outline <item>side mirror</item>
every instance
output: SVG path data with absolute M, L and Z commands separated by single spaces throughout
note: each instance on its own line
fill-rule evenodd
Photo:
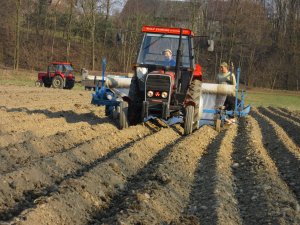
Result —
M 195 48 L 198 48 L 209 51 L 210 52 L 214 51 L 214 40 L 210 40 L 209 41 L 208 36 L 195 36 Z
M 208 45 L 208 46 L 207 50 L 210 52 L 213 52 L 214 50 L 214 40 L 209 40 L 207 41 Z

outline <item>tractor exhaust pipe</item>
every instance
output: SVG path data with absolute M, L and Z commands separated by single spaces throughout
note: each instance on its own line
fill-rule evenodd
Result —
M 180 93 L 181 92 L 180 88 L 178 84 L 181 82 L 179 82 L 181 79 L 181 72 L 180 68 L 182 57 L 182 53 L 181 49 L 182 43 L 182 28 L 180 28 L 180 34 L 178 47 L 177 51 L 176 60 L 175 73 L 175 77 L 176 93 Z

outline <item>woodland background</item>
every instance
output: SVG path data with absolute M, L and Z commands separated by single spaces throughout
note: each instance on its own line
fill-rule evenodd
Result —
M 50 61 L 71 61 L 78 72 L 82 67 L 91 70 L 101 70 L 101 57 L 107 57 L 108 71 L 131 72 L 131 66 L 135 61 L 142 35 L 141 30 L 142 25 L 175 26 L 190 28 L 198 35 L 205 35 L 214 40 L 215 44 L 215 52 L 210 52 L 197 49 L 197 62 L 202 65 L 205 75 L 205 79 L 214 80 L 220 61 L 233 62 L 235 68 L 241 67 L 241 82 L 250 87 L 262 87 L 276 89 L 299 90 L 300 74 L 300 0 L 201 0 L 179 1 L 155 0 L 28 0 L 0 0 L 0 65 L 4 68 L 39 70 L 44 70 Z

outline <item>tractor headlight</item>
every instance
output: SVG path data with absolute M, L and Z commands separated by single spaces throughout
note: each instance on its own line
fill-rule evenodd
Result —
M 168 93 L 166 92 L 162 92 L 161 96 L 163 97 L 161 98 L 167 98 L 168 97 Z
M 147 96 L 151 98 L 152 96 L 153 98 L 153 93 L 154 95 L 153 91 L 148 91 L 147 94 Z

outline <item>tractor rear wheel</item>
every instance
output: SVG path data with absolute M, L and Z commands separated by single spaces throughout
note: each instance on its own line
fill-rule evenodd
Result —
M 64 86 L 64 82 L 63 78 L 59 76 L 55 76 L 52 81 L 52 85 L 54 89 L 55 88 L 62 89 Z
M 127 120 L 128 114 L 128 103 L 124 101 L 121 101 L 120 104 L 120 108 L 119 121 L 120 129 L 123 129 L 128 127 L 128 118 Z
M 194 106 L 190 105 L 186 107 L 186 110 L 184 124 L 184 135 L 188 135 L 192 133 L 193 132 L 194 116 L 195 112 L 194 114 L 195 109 Z
M 201 101 L 202 89 L 202 83 L 200 80 L 194 79 L 196 80 L 193 80 L 190 86 L 187 94 L 189 95 L 191 99 L 195 104 L 194 108 L 193 125 L 193 130 L 199 129 L 199 121 L 201 118 L 202 117 L 203 105 Z

